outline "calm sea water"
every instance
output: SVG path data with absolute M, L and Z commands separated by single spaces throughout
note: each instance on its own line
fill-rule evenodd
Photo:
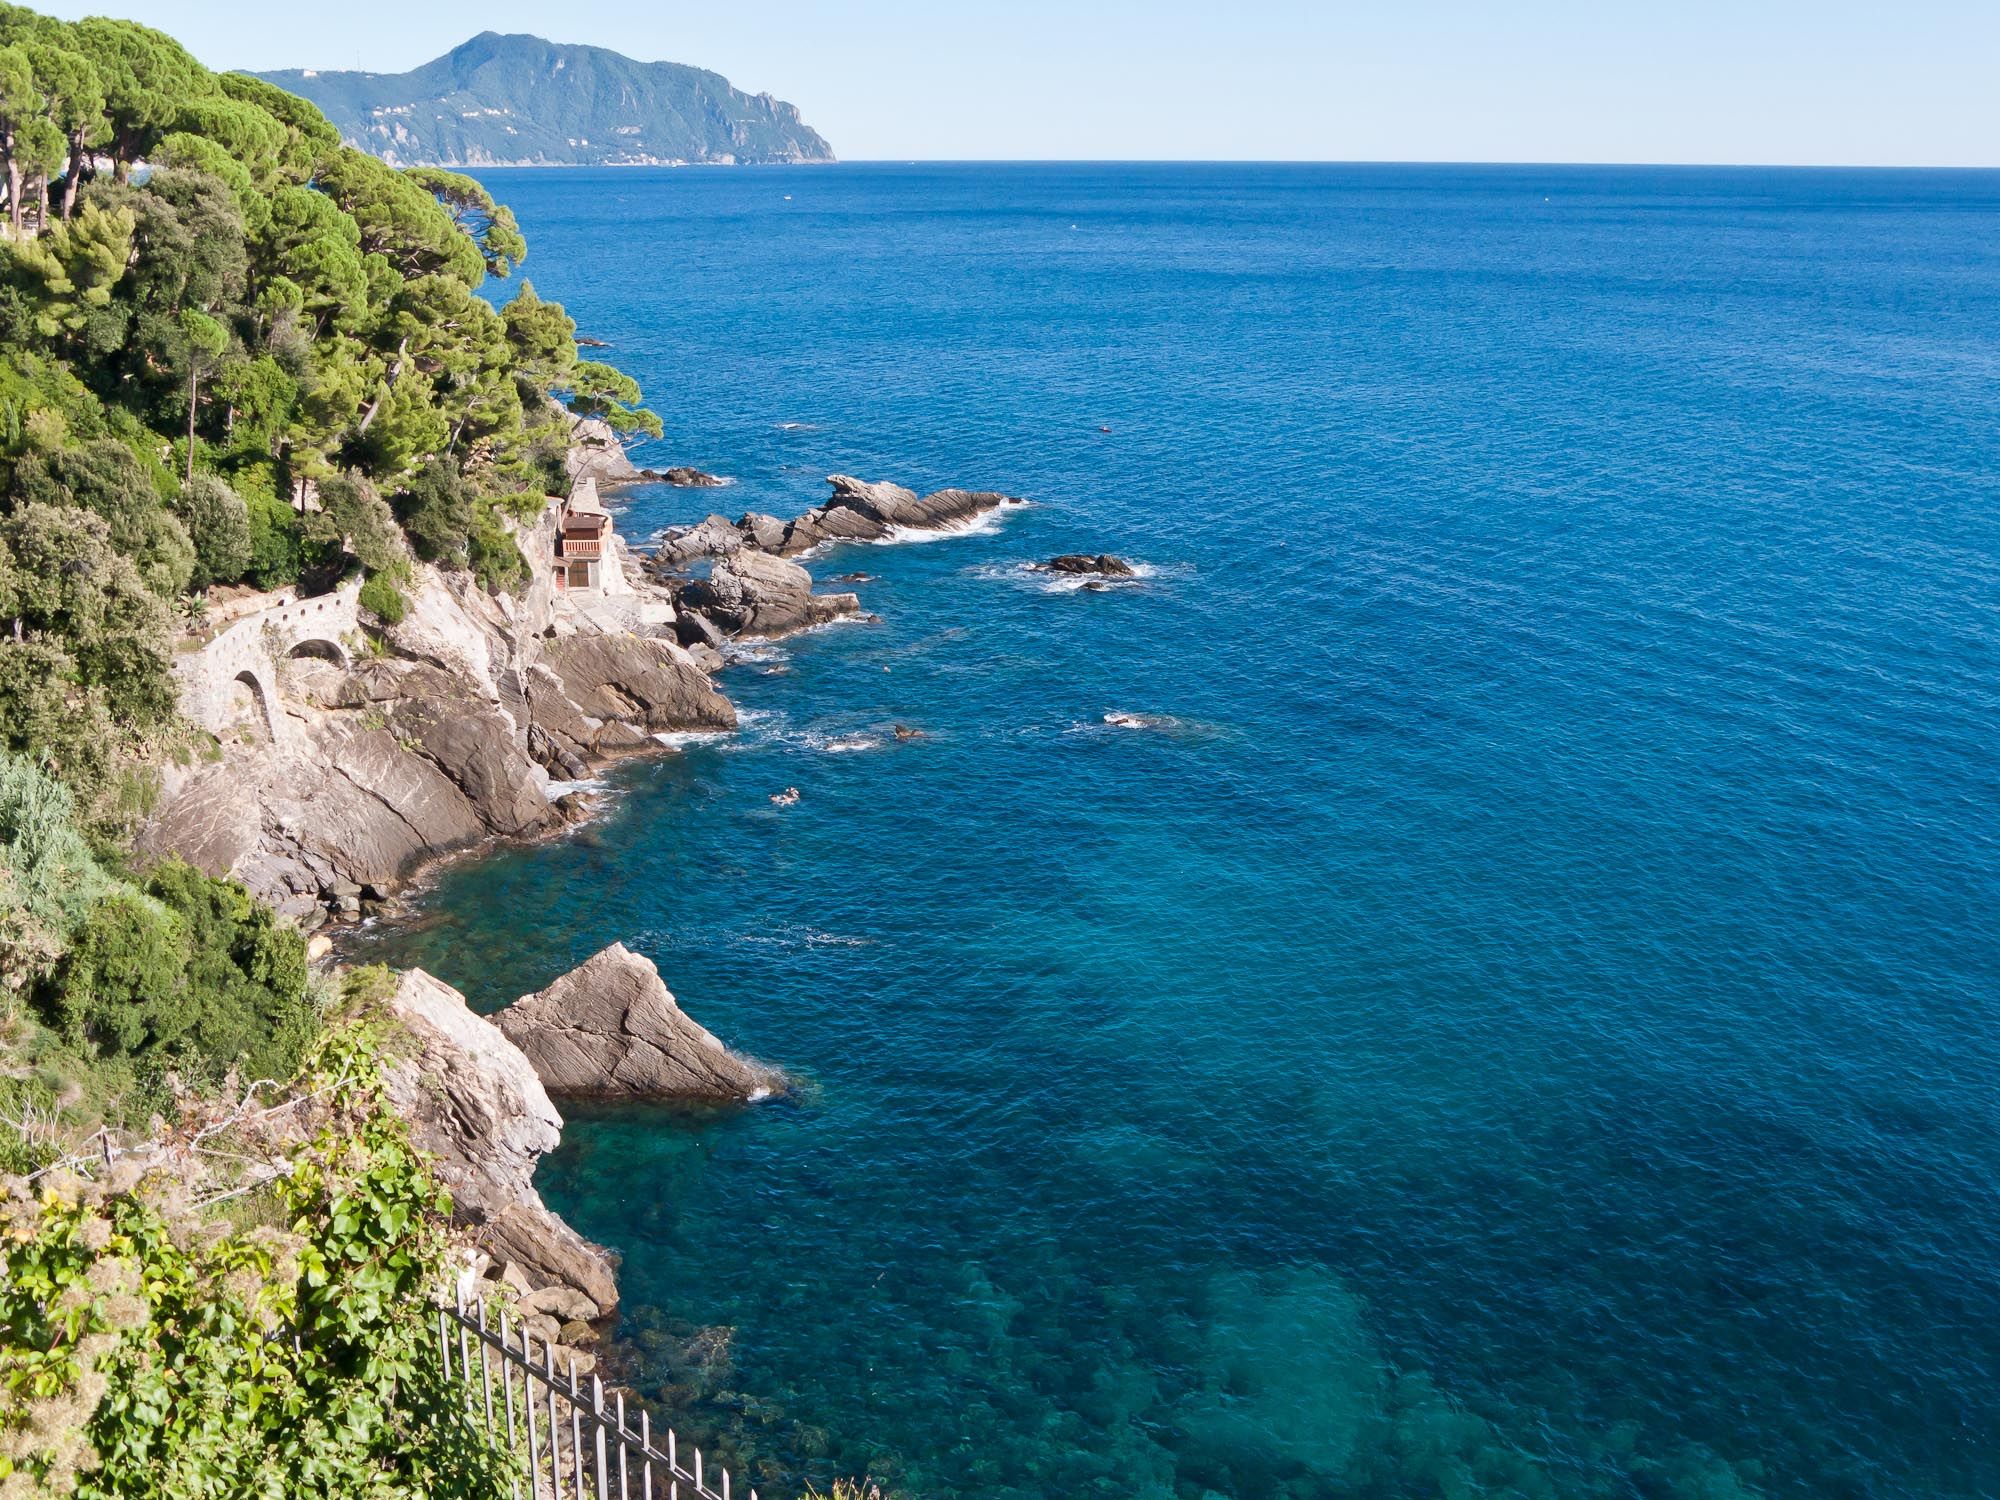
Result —
M 612 814 L 568 842 L 459 866 L 428 900 L 428 925 L 378 942 L 497 1006 L 616 939 L 651 954 L 694 1016 L 809 1082 L 800 1100 L 721 1115 L 577 1110 L 545 1189 L 585 1232 L 620 1249 L 642 1385 L 761 1481 L 869 1472 L 917 1496 L 1993 1496 L 2000 1476 L 2000 175 L 1542 169 L 856 166 L 797 170 L 491 174 L 531 236 L 530 273 L 644 382 L 670 433 L 644 456 L 732 475 L 734 489 L 633 496 L 628 532 L 754 507 L 788 516 L 820 500 L 827 472 L 1004 488 L 1034 501 L 985 535 L 830 555 L 882 619 L 789 642 L 728 673 L 744 732 L 619 774 Z M 1054 592 L 1022 563 L 1085 548 L 1129 555 L 1152 576 L 1118 592 Z

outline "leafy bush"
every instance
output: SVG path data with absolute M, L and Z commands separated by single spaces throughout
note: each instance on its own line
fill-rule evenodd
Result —
M 386 624 L 393 625 L 401 622 L 407 614 L 407 602 L 391 577 L 384 573 L 375 573 L 365 580 L 358 594 L 359 603 Z
M 198 474 L 186 485 L 179 501 L 179 511 L 194 546 L 195 564 L 190 584 L 199 590 L 215 583 L 234 583 L 242 577 L 251 564 L 252 542 L 249 514 L 244 500 L 225 482 L 213 476 Z
M 246 496 L 249 553 L 246 571 L 250 580 L 259 588 L 269 590 L 297 582 L 302 572 L 303 560 L 302 536 L 298 517 L 291 507 L 275 497 L 259 493 Z
M 320 510 L 307 519 L 307 536 L 331 548 L 342 548 L 371 572 L 393 568 L 407 560 L 406 548 L 393 511 L 367 479 L 351 474 L 336 474 L 324 479 L 319 486 Z
M 395 510 L 419 557 L 449 567 L 465 566 L 469 535 L 474 523 L 474 495 L 457 469 L 449 461 L 439 459 L 423 465 L 409 486 L 398 498 Z
M 481 586 L 491 593 L 509 593 L 517 591 L 528 580 L 529 568 L 512 535 L 501 521 L 492 503 L 481 502 L 474 509 L 472 526 L 468 541 L 469 562 Z
M 6 1203 L 0 1251 L 0 1493 L 88 1497 L 363 1496 L 387 1499 L 506 1494 L 505 1455 L 469 1418 L 462 1389 L 446 1380 L 436 1358 L 428 1301 L 444 1282 L 448 1202 L 385 1103 L 366 1039 L 340 1032 L 300 1090 L 327 1095 L 329 1117 L 264 1196 L 282 1225 L 237 1229 L 188 1204 L 179 1184 L 158 1173 L 120 1191 L 54 1175 L 36 1199 Z
M 155 869 L 143 890 L 123 885 L 98 898 L 78 925 L 66 956 L 47 985 L 45 1008 L 57 1030 L 73 1045 L 89 1044 L 105 1054 L 157 1057 L 218 1074 L 233 1066 L 258 1079 L 289 1077 L 314 1036 L 314 1010 L 306 998 L 305 940 L 235 882 L 213 879 L 175 859 Z

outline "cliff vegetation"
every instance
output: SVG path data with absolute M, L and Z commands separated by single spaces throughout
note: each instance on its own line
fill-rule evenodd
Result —
M 403 172 L 347 145 L 316 107 L 261 79 L 212 73 L 161 32 L 102 17 L 71 23 L 0 5 L 0 1201 L 0 1494 L 478 1493 L 489 1456 L 438 1415 L 415 1356 L 421 1287 L 441 1276 L 447 1204 L 378 1094 L 365 1047 L 342 1017 L 368 1000 L 308 971 L 306 938 L 237 883 L 133 847 L 166 770 L 220 760 L 223 748 L 181 717 L 173 665 L 219 597 L 288 586 L 305 596 L 360 578 L 364 628 L 377 635 L 400 617 L 408 579 L 431 563 L 502 593 L 525 579 L 515 520 L 562 486 L 572 414 L 593 414 L 625 434 L 661 431 L 627 376 L 578 357 L 573 321 L 524 282 L 503 302 L 488 295 L 527 254 L 514 218 L 474 180 L 444 171 Z M 232 1186 L 218 1164 L 247 1141 L 271 1168 Z

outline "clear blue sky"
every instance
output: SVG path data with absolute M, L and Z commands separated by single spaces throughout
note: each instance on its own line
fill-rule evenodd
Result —
M 42 6 L 64 16 L 108 9 L 174 32 L 211 66 L 406 69 L 485 29 L 521 31 L 715 68 L 740 87 L 790 98 L 845 158 L 1191 158 L 2000 165 L 2000 0 L 1497 0 L 1205 0 L 1016 0 L 875 0 L 678 4 L 649 0 L 483 0 L 337 0 L 324 6 L 254 0 L 104 0 Z

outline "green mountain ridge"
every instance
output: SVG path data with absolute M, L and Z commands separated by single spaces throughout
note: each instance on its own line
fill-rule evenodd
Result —
M 798 107 L 767 94 L 746 94 L 717 73 L 677 63 L 636 61 L 606 48 L 552 43 L 537 36 L 485 32 L 423 66 L 401 74 L 293 69 L 255 75 L 316 104 L 347 143 L 398 166 L 749 164 L 833 161 L 831 145 L 802 120 Z

